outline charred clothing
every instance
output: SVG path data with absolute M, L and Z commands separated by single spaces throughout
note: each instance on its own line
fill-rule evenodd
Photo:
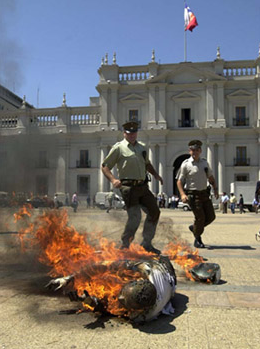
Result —
M 129 317 L 132 321 L 137 322 L 149 321 L 156 318 L 160 313 L 171 315 L 174 311 L 170 300 L 174 297 L 176 284 L 176 278 L 175 271 L 168 257 L 164 256 L 160 256 L 160 258 L 151 260 L 120 260 L 112 262 L 104 261 L 99 264 L 86 265 L 86 267 L 73 275 L 52 280 L 45 286 L 55 290 L 66 287 L 70 283 L 74 284 L 76 277 L 82 279 L 90 285 L 93 277 L 99 272 L 101 273 L 109 270 L 113 274 L 120 277 L 124 280 L 125 276 L 129 274 L 129 270 L 134 272 L 135 277 L 130 281 L 122 283 L 122 287 L 117 300 L 120 305 L 118 311 L 115 315 L 125 316 Z M 69 291 L 68 295 L 71 301 L 82 301 L 92 307 L 94 311 L 106 312 L 109 307 L 109 301 L 107 297 L 99 298 L 94 294 L 90 296 L 86 289 L 80 296 L 75 289 Z M 134 308 L 133 302 L 138 302 Z M 145 291 L 143 294 L 143 286 L 145 286 Z

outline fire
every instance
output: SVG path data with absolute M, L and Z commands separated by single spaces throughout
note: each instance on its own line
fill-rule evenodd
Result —
M 180 265 L 183 270 L 185 271 L 186 277 L 192 280 L 194 280 L 194 279 L 190 272 L 190 269 L 194 267 L 194 266 L 203 262 L 203 257 L 199 256 L 198 249 L 194 250 L 193 250 L 187 245 L 183 243 L 182 244 L 176 241 L 175 242 L 171 242 L 167 245 L 163 251 L 163 254 L 167 255 L 171 261 L 172 259 L 176 264 Z
M 21 230 L 19 236 L 24 247 L 28 249 L 33 246 L 37 246 L 39 250 L 39 261 L 44 264 L 50 267 L 49 275 L 53 277 L 74 275 L 74 287 L 79 295 L 83 295 L 85 289 L 90 296 L 106 300 L 107 307 L 107 311 L 115 315 L 120 315 L 127 312 L 118 301 L 118 297 L 123 286 L 130 281 L 143 278 L 143 276 L 140 272 L 129 270 L 125 267 L 125 262 L 126 258 L 129 260 L 147 259 L 156 258 L 146 251 L 139 245 L 133 243 L 127 252 L 116 248 L 115 242 L 110 242 L 106 239 L 102 237 L 95 241 L 90 234 L 81 234 L 72 226 L 68 226 L 68 214 L 66 210 L 46 210 L 43 214 L 38 217 L 24 229 Z M 15 221 L 20 220 L 26 216 L 31 216 L 27 208 L 22 208 L 15 216 Z
M 47 210 L 37 217 L 31 223 L 27 220 L 32 217 L 29 206 L 20 208 L 19 212 L 14 214 L 15 222 L 26 224 L 19 232 L 19 236 L 22 244 L 23 249 L 37 248 L 40 262 L 50 267 L 49 276 L 56 277 L 74 275 L 74 282 L 73 286 L 78 295 L 83 295 L 85 290 L 91 296 L 103 301 L 107 311 L 115 315 L 120 315 L 127 314 L 126 310 L 118 300 L 122 287 L 127 283 L 133 280 L 143 279 L 144 275 L 140 271 L 131 270 L 126 267 L 126 260 L 145 260 L 158 259 L 158 257 L 145 251 L 140 245 L 132 243 L 128 250 L 121 250 L 116 247 L 116 243 L 109 241 L 100 235 L 97 237 L 87 233 L 81 234 L 72 226 L 68 225 L 68 214 L 66 210 Z M 165 254 L 176 263 L 180 264 L 185 270 L 188 277 L 193 279 L 188 270 L 197 264 L 201 263 L 203 259 L 198 255 L 198 251 L 193 251 L 187 246 L 170 242 L 165 248 L 163 252 Z M 92 304 L 85 304 L 86 308 L 93 310 Z
M 24 216 L 26 216 L 31 217 L 31 213 L 30 211 L 32 207 L 30 206 L 32 205 L 25 205 L 21 207 L 17 213 L 14 213 L 14 220 L 16 224 L 19 220 L 20 220 L 24 218 Z

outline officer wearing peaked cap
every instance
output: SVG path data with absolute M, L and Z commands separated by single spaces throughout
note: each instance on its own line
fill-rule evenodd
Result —
M 160 211 L 157 205 L 156 199 L 148 187 L 148 183 L 147 171 L 163 184 L 163 180 L 155 170 L 148 158 L 146 146 L 141 142 L 137 141 L 138 123 L 134 121 L 123 123 L 124 139 L 113 146 L 103 162 L 101 169 L 106 178 L 112 183 L 114 188 L 119 188 L 126 205 L 128 220 L 121 238 L 122 242 L 121 248 L 128 248 L 133 239 L 141 221 L 141 207 L 146 214 L 143 230 L 143 240 L 141 245 L 149 252 L 160 254 L 160 251 L 152 246 L 152 240 L 155 234 L 156 227 L 159 219 Z M 119 179 L 115 178 L 111 171 L 116 164 Z
M 218 190 L 210 167 L 206 159 L 200 157 L 202 142 L 199 140 L 193 140 L 188 143 L 190 157 L 182 163 L 177 176 L 177 186 L 183 202 L 188 202 L 194 214 L 194 224 L 189 226 L 189 228 L 193 233 L 195 238 L 194 247 L 201 248 L 205 247 L 202 241 L 201 236 L 204 230 L 204 227 L 210 224 L 215 218 L 215 214 L 211 199 L 210 198 L 210 187 L 208 191 L 207 183 L 209 182 L 213 188 L 216 199 L 218 199 Z
M 190 149 L 197 149 L 201 148 L 201 147 L 203 143 L 199 140 L 193 140 L 191 141 L 190 141 L 188 145 Z
M 126 123 L 122 125 L 125 132 L 129 134 L 130 133 L 134 133 L 138 131 L 138 123 L 134 121 L 129 121 L 131 122 L 126 122 Z

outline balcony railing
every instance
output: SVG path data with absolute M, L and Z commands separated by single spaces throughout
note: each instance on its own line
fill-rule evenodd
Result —
M 251 60 L 247 60 L 243 61 L 229 61 L 225 62 L 223 72 L 224 76 L 228 78 L 233 78 L 245 76 L 252 76 L 256 75 L 257 71 L 257 69 L 256 62 Z
M 234 166 L 250 166 L 250 158 L 234 158 Z
M 194 119 L 184 121 L 180 119 L 178 121 L 178 127 L 194 127 Z
M 83 125 L 88 126 L 98 126 L 100 122 L 100 106 L 90 106 L 86 107 L 55 108 L 37 109 L 19 109 L 11 111 L 0 111 L 0 132 L 4 129 L 8 129 L 12 132 L 14 128 L 26 129 L 30 132 L 33 132 L 38 129 L 41 129 L 41 132 L 50 132 L 49 129 L 53 129 L 53 132 L 57 133 L 56 127 L 66 126 L 70 127 Z M 88 127 L 83 128 L 88 130 Z
M 148 79 L 149 77 L 149 71 L 148 66 L 141 66 L 135 67 L 130 66 L 128 67 L 120 67 L 119 70 L 119 80 L 120 82 L 137 81 L 143 81 Z
M 0 117 L 0 128 L 13 128 L 17 127 L 18 119 L 19 118 L 15 115 L 11 115 L 13 116 L 5 117 Z
M 233 126 L 249 126 L 249 118 L 239 119 L 233 118 Z
M 76 167 L 79 168 L 91 168 L 91 161 L 89 160 L 84 162 L 80 162 L 78 159 L 76 162 Z

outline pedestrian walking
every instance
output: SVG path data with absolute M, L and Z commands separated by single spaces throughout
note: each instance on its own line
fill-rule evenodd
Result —
M 255 200 L 259 202 L 260 200 L 259 201 L 260 193 L 260 179 L 259 182 L 258 180 L 256 184 L 255 195 Z
M 226 192 L 223 192 L 221 199 L 222 207 L 222 212 L 223 214 L 227 214 L 227 207 L 229 200 L 229 198 Z
M 160 254 L 159 250 L 153 247 L 152 243 L 155 233 L 160 214 L 156 199 L 148 187 L 148 178 L 147 171 L 153 175 L 163 185 L 163 180 L 160 175 L 156 172 L 149 160 L 147 150 L 145 145 L 137 140 L 138 127 L 138 123 L 134 122 L 128 122 L 123 125 L 124 131 L 124 139 L 113 146 L 107 156 L 104 160 L 101 168 L 103 173 L 112 184 L 114 188 L 119 188 L 122 196 L 125 202 L 128 218 L 122 237 L 122 244 L 121 248 L 128 248 L 134 238 L 141 221 L 141 207 L 146 214 L 146 217 L 143 228 L 143 239 L 141 245 L 149 252 Z M 115 178 L 111 171 L 116 164 L 117 167 L 119 179 Z
M 260 205 L 258 201 L 254 198 L 253 203 L 252 201 L 252 205 L 254 209 L 256 214 L 258 214 L 259 206 Z
M 203 143 L 199 140 L 193 140 L 188 143 L 189 148 L 190 158 L 183 161 L 177 176 L 177 186 L 183 203 L 189 203 L 194 215 L 194 224 L 189 226 L 189 229 L 193 232 L 195 239 L 194 246 L 198 248 L 204 248 L 205 246 L 201 238 L 205 227 L 215 220 L 215 214 L 211 199 L 210 198 L 210 190 L 208 190 L 207 183 L 209 182 L 213 188 L 216 199 L 218 199 L 218 189 L 210 167 L 206 159 L 200 157 L 202 151 L 201 147 Z
M 244 195 L 240 194 L 239 205 L 240 214 L 247 212 L 244 210 L 244 201 L 243 196 Z
M 78 204 L 78 197 L 76 192 L 75 191 L 72 197 L 72 206 L 75 213 L 77 212 Z
M 232 214 L 235 214 L 235 209 L 237 201 L 236 197 L 233 192 L 232 194 L 231 192 L 230 197 L 230 207 Z
M 68 206 L 69 206 L 69 195 L 70 194 L 66 193 L 65 201 L 65 205 Z
M 90 208 L 91 206 L 91 201 L 90 196 L 88 193 L 86 199 L 86 204 L 87 208 Z
M 54 196 L 54 208 L 59 209 L 59 203 L 58 199 L 58 195 L 57 192 Z

